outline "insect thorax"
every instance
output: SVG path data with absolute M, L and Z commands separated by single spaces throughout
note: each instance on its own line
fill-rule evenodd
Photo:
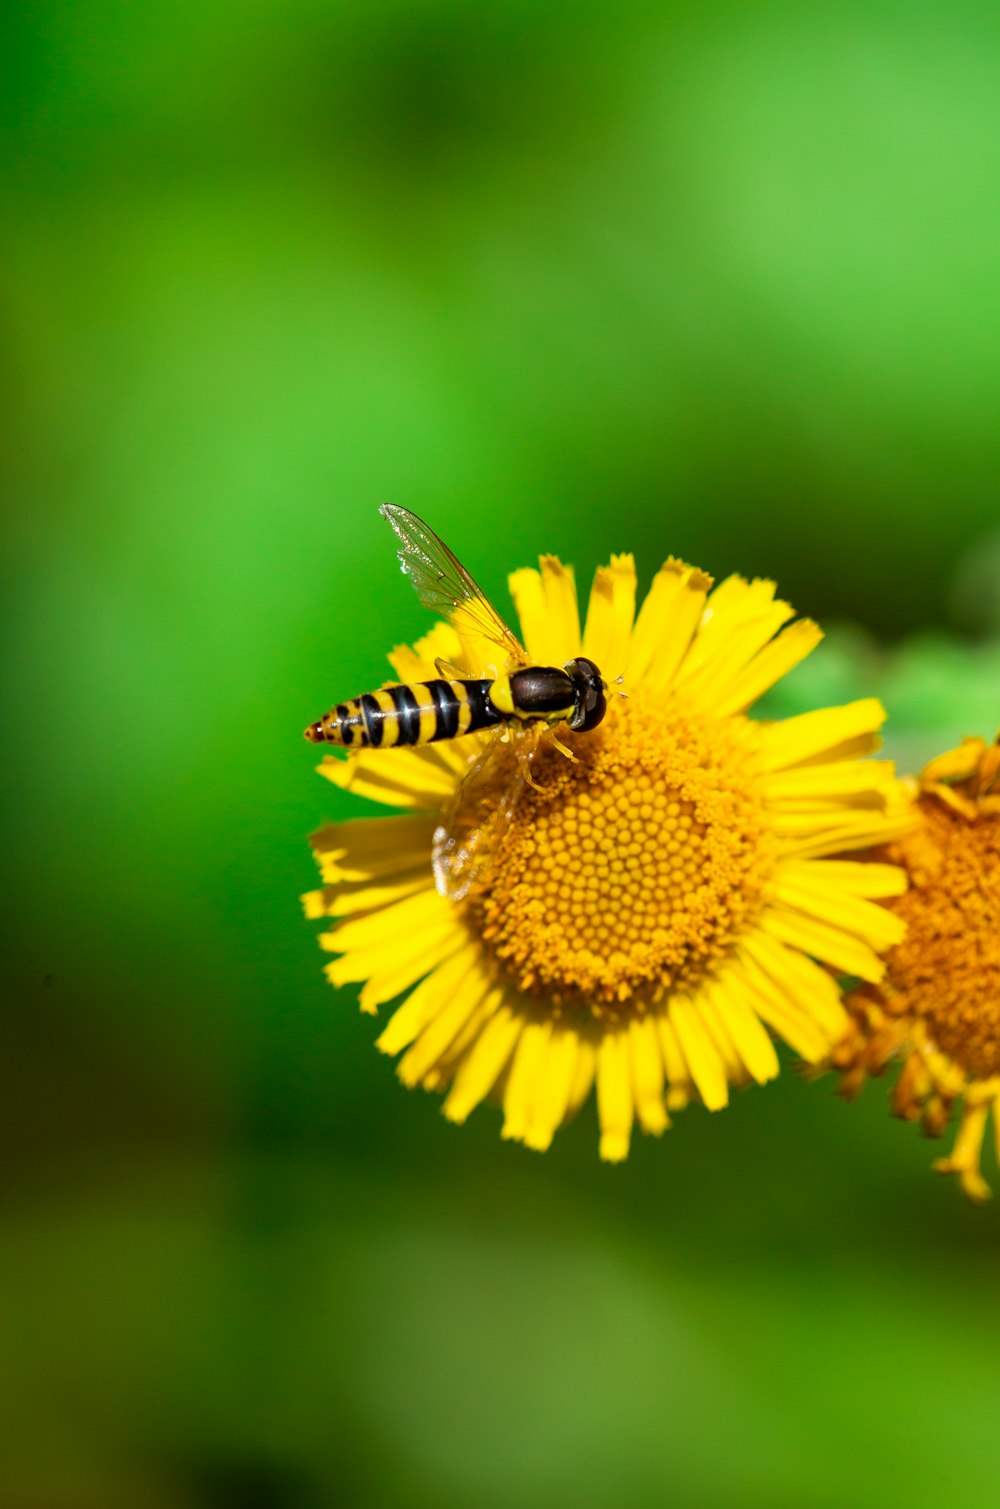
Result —
M 510 693 L 513 712 L 521 717 L 547 719 L 569 719 L 574 711 L 577 696 L 575 685 L 565 670 L 548 666 L 529 666 L 512 673 L 509 678 Z
M 526 722 L 539 721 L 552 725 L 564 722 L 576 730 L 591 730 L 603 719 L 605 708 L 605 684 L 598 669 L 591 661 L 580 657 L 570 662 L 563 668 L 535 665 L 525 667 L 498 678 L 490 687 L 490 701 L 502 716 L 521 719 Z

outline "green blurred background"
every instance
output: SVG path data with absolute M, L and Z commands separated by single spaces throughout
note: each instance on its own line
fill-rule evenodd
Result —
M 894 715 L 891 749 L 910 765 L 966 732 L 993 732 L 1000 689 L 1000 11 L 981 3 L 525 4 L 206 1 L 24 0 L 5 9 L 2 164 L 5 565 L 3 780 L 7 801 L 3 1087 L 7 1187 L 0 1240 L 0 1495 L 4 1509 L 464 1509 L 464 1505 L 819 1506 L 994 1502 L 1000 1471 L 996 1210 L 974 1211 L 926 1171 L 932 1148 L 890 1119 L 879 1087 L 850 1110 L 793 1072 L 714 1117 L 692 1108 L 660 1143 L 639 1139 L 625 1168 L 599 1167 L 592 1107 L 543 1158 L 501 1143 L 491 1108 L 456 1131 L 432 1098 L 403 1092 L 348 991 L 332 993 L 296 896 L 314 882 L 306 832 L 359 808 L 319 779 L 299 730 L 332 702 L 381 678 L 385 650 L 428 626 L 397 570 L 377 505 L 388 498 L 425 514 L 503 603 L 505 571 L 551 548 L 589 575 L 610 550 L 635 549 L 643 584 L 671 551 L 713 571 L 773 574 L 800 609 L 841 627 L 771 705 L 778 712 L 878 690 Z

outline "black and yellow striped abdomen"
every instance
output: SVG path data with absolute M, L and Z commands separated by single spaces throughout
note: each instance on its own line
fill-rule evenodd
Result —
M 449 680 L 441 678 L 426 682 L 394 685 L 342 702 L 305 730 L 307 739 L 352 748 L 384 748 L 421 745 L 443 739 L 449 739 L 505 722 L 505 717 L 489 700 L 490 680 Z

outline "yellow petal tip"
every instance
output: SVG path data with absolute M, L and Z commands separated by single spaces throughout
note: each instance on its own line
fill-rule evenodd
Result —
M 624 1161 L 628 1155 L 630 1138 L 626 1135 L 605 1132 L 601 1137 L 600 1141 L 599 1154 L 602 1161 L 616 1163 Z

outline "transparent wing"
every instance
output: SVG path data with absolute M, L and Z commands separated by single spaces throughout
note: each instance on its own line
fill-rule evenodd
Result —
M 461 900 L 473 889 L 486 881 L 499 852 L 502 841 L 526 785 L 526 755 L 517 748 L 517 734 L 505 740 L 496 738 L 471 765 L 433 838 L 432 863 L 438 892 L 450 900 Z
M 412 512 L 392 504 L 383 504 L 379 510 L 393 528 L 399 542 L 398 554 L 403 572 L 410 577 L 419 598 L 425 607 L 451 621 L 459 634 L 482 637 L 501 650 L 504 658 L 504 669 L 527 664 L 526 651 L 471 576 L 437 535 Z
M 467 673 L 465 669 L 441 657 L 437 657 L 434 662 L 438 675 L 446 679 L 462 679 Z

